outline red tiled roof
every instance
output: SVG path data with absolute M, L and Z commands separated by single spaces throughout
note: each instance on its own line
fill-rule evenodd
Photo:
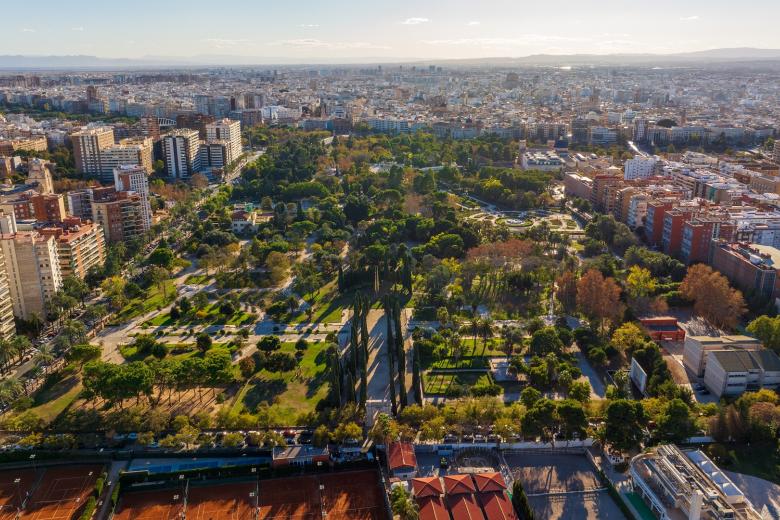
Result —
M 425 498 L 419 499 L 417 501 L 419 509 L 419 514 L 418 516 L 419 520 L 449 520 L 449 514 L 444 504 L 443 500 L 439 497 L 429 497 Z
M 452 520 L 484 520 L 483 514 L 473 495 L 471 494 L 461 494 L 456 496 L 448 496 L 446 503 L 452 515 Z M 490 520 L 493 520 L 491 516 Z
M 468 493 L 474 493 L 476 489 L 470 475 L 468 474 L 459 474 L 457 475 L 450 475 L 443 477 L 444 485 L 447 495 L 454 495 Z
M 424 478 L 416 478 L 412 479 L 412 486 L 414 493 L 414 497 L 421 498 L 432 496 L 437 496 L 442 495 L 444 491 L 439 477 L 426 477 Z
M 480 492 L 501 492 L 506 489 L 506 484 L 501 474 L 497 472 L 492 472 L 490 473 L 479 473 L 473 475 L 476 485 L 477 490 Z
M 388 449 L 388 467 L 392 470 L 409 467 L 412 468 L 416 468 L 416 458 L 413 446 L 408 443 L 394 442 L 389 444 Z
M 501 492 L 478 493 L 478 499 L 483 509 L 485 514 L 489 520 L 518 520 L 517 516 L 511 503 L 508 499 L 503 491 Z

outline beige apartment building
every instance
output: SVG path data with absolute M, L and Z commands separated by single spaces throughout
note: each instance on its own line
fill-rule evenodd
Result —
M 2 248 L 0 248 L 0 337 L 7 339 L 15 334 L 14 312 L 8 277 L 5 265 L 5 258 L 2 252 Z
M 5 262 L 5 270 L 8 280 L 14 315 L 24 319 L 29 319 L 34 315 L 45 318 L 47 305 L 50 300 L 62 286 L 62 278 L 55 239 L 51 236 L 46 236 L 34 231 L 10 233 L 0 235 L 0 244 Z
M 73 146 L 73 151 L 76 168 L 80 173 L 95 176 L 99 176 L 103 173 L 104 169 L 102 164 L 103 158 L 102 152 L 108 148 L 114 146 L 114 130 L 110 127 L 97 127 L 95 128 L 87 128 L 73 133 L 70 136 Z
M 102 226 L 89 222 L 85 222 L 78 218 L 71 217 L 60 226 L 45 227 L 39 230 L 42 235 L 55 237 L 60 269 L 62 277 L 73 276 L 84 279 L 91 268 L 104 266 L 106 256 L 106 249 Z
M 101 151 L 102 156 L 101 161 L 101 180 L 110 181 L 114 179 L 114 170 L 122 166 L 138 166 L 144 169 L 148 173 L 152 172 L 153 168 L 153 139 L 146 137 L 130 138 L 123 139 L 117 144 L 111 146 Z

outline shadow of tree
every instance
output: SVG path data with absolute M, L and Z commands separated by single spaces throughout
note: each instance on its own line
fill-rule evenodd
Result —
M 285 392 L 287 388 L 287 382 L 281 379 L 271 379 L 259 378 L 254 387 L 248 391 L 244 398 L 244 404 L 248 410 L 253 410 L 261 403 L 273 404 L 275 398 Z

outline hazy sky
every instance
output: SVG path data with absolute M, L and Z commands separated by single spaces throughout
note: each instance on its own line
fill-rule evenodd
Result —
M 457 58 L 525 55 L 539 53 L 596 53 L 679 52 L 725 47 L 780 48 L 780 0 L 660 0 L 640 2 L 629 0 L 572 1 L 482 0 L 162 0 L 36 0 L 8 2 L 2 9 L 3 28 L 0 32 L 0 54 L 86 54 L 104 57 L 185 56 L 212 54 L 301 59 L 310 58 Z

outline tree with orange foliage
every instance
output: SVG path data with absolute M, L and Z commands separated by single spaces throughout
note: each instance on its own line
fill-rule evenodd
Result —
M 734 329 L 738 324 L 740 319 L 746 312 L 746 305 L 742 293 L 730 286 L 727 278 L 707 265 L 699 264 L 689 267 L 686 275 L 680 287 L 681 292 L 685 298 L 694 302 L 694 312 L 719 328 Z
M 575 273 L 571 271 L 565 271 L 555 280 L 556 292 L 556 296 L 565 311 L 570 312 L 576 308 L 577 290 L 577 281 Z
M 467 258 L 471 260 L 484 259 L 489 261 L 494 266 L 499 267 L 508 263 L 514 263 L 532 254 L 534 247 L 534 243 L 530 241 L 517 239 L 513 238 L 503 242 L 488 243 L 472 248 L 467 251 Z
M 581 277 L 576 286 L 577 290 L 576 302 L 581 312 L 593 322 L 597 322 L 601 330 L 610 322 L 617 323 L 623 315 L 626 307 L 620 302 L 621 288 L 612 276 L 605 278 L 600 271 L 592 268 Z

